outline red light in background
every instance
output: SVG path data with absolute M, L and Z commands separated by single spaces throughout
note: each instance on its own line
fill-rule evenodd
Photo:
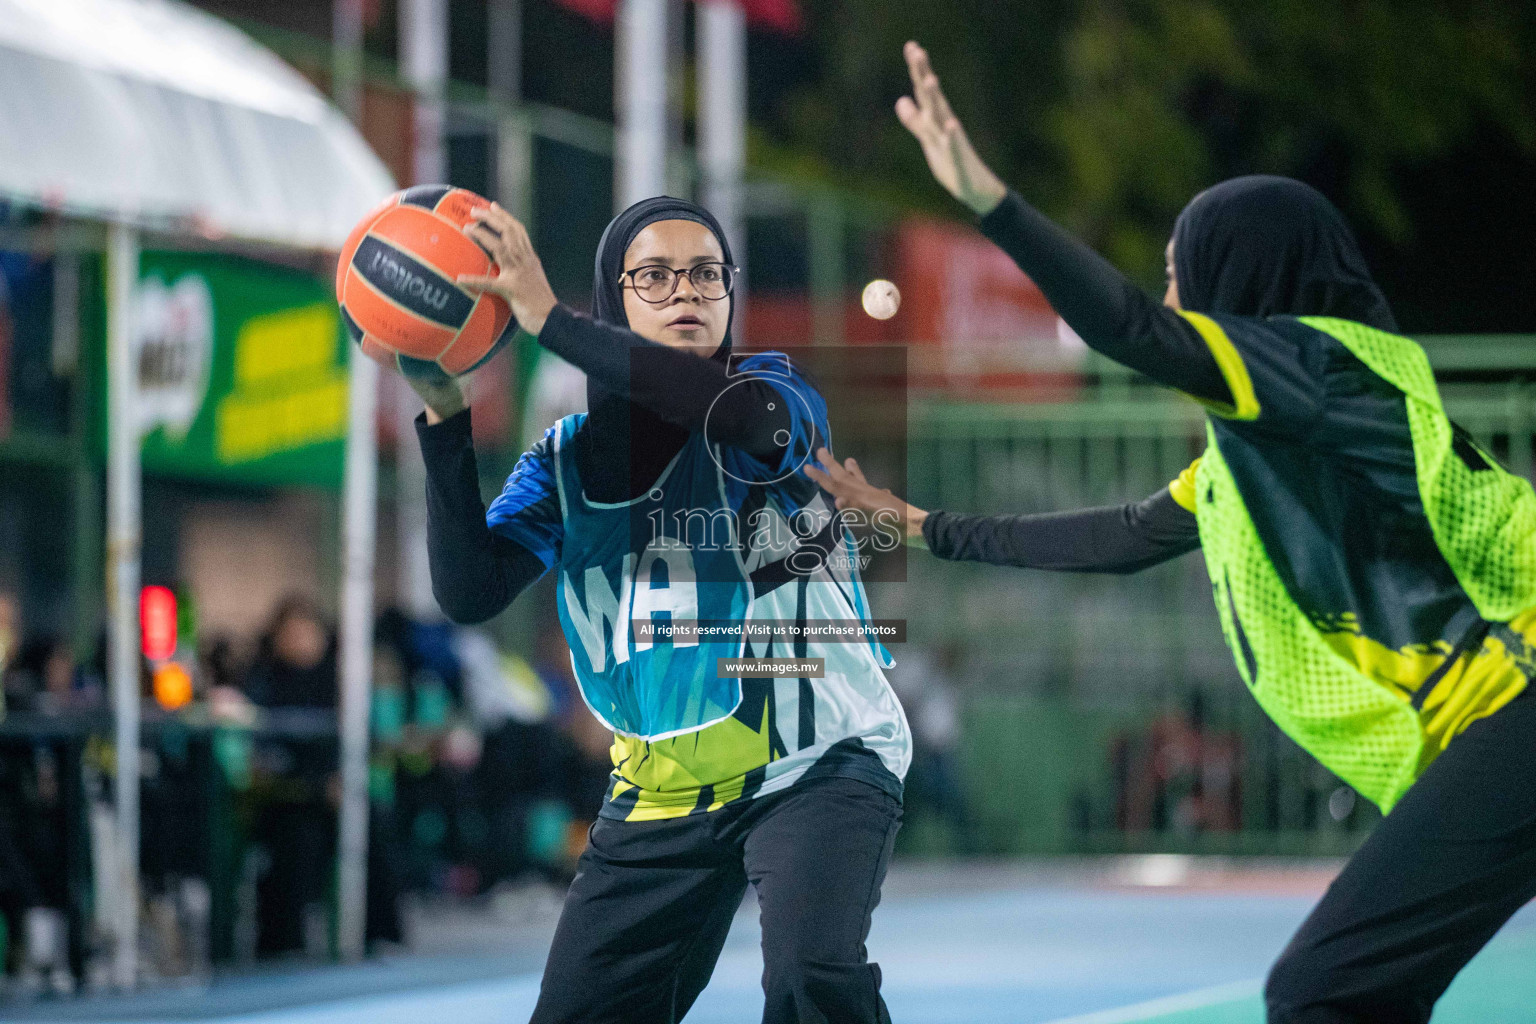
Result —
M 141 589 L 140 609 L 142 648 L 145 657 L 152 661 L 167 659 L 175 652 L 177 641 L 177 605 L 175 595 L 169 588 L 162 586 L 148 586 Z

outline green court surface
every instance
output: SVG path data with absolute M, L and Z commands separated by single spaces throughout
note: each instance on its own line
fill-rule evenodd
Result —
M 1463 971 L 1437 1006 L 1432 1024 L 1484 1024 L 1536 1020 L 1536 925 L 1529 912 L 1512 924 Z M 1050 1024 L 1265 1024 L 1259 980 L 1206 989 L 1131 1006 L 1060 1019 Z

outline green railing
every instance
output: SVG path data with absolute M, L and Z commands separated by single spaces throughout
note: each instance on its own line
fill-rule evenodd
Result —
M 1333 854 L 1353 848 L 1377 814 L 1273 727 L 1242 687 L 1220 634 L 1202 561 L 1197 553 L 1132 576 L 1070 575 L 948 563 L 914 553 L 907 561 L 908 583 L 879 587 L 880 613 L 906 617 L 913 645 L 960 643 L 959 685 L 966 724 L 961 754 L 972 825 L 981 849 L 996 852 L 1094 852 L 1133 850 Z M 907 489 L 915 505 L 976 512 L 1036 512 L 1136 500 L 1169 483 L 1204 447 L 1202 412 L 1194 403 L 1155 388 L 1113 377 L 1063 404 L 914 404 L 909 421 Z M 1536 411 L 1536 337 L 1423 339 L 1442 377 L 1442 392 L 1450 414 L 1516 473 L 1531 475 Z M 913 810 L 916 849 L 940 850 L 955 844 Z

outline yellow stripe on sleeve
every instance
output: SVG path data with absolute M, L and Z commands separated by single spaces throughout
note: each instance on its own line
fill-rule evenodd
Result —
M 1202 314 L 1180 310 L 1179 314 L 1192 324 L 1206 342 L 1233 396 L 1233 404 L 1218 403 L 1195 396 L 1190 396 L 1216 414 L 1224 418 L 1249 421 L 1257 419 L 1261 411 L 1251 379 L 1241 356 L 1224 330 L 1216 321 Z
M 1175 502 L 1191 513 L 1196 513 L 1197 507 L 1195 481 L 1195 476 L 1201 460 L 1198 458 L 1181 472 L 1169 485 L 1169 491 Z

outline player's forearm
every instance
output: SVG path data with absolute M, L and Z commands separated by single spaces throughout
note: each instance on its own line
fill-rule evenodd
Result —
M 977 516 L 934 511 L 928 514 L 922 525 L 924 542 L 935 555 L 945 559 L 1057 571 L 1126 574 L 1139 571 L 1193 550 L 1200 544 L 1194 516 L 1175 503 L 1166 489 L 1146 500 L 1132 504 L 1033 515 Z
M 1231 403 L 1230 392 L 1206 344 L 1194 327 L 1172 310 L 1153 301 L 1107 261 L 1011 191 L 1001 203 L 980 221 L 981 230 L 1010 257 L 1037 284 L 1060 316 L 1094 350 L 1153 379 L 1197 397 L 1221 403 Z
M 761 380 L 731 377 L 723 363 L 646 340 L 633 332 L 593 320 L 560 306 L 550 313 L 537 339 L 543 346 L 578 367 L 603 386 L 690 430 L 704 430 L 707 421 L 709 439 L 765 459 L 777 457 L 783 450 L 774 438 L 791 425 L 789 406 L 772 386 Z
M 546 570 L 538 557 L 516 542 L 492 534 L 487 525 L 471 438 L 468 411 L 463 411 L 434 425 L 428 425 L 425 414 L 415 422 L 425 461 L 429 560 L 434 597 L 448 618 L 459 623 L 483 622 L 497 614 Z

